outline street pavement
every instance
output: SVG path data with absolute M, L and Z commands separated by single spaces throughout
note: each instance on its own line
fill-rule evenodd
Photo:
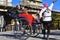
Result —
M 47 39 L 43 39 L 43 34 L 39 33 L 40 34 L 31 35 L 28 33 L 29 34 L 24 34 L 23 36 L 23 33 L 19 31 L 16 32 L 18 33 L 11 31 L 7 31 L 5 32 L 0 32 L 0 40 L 45 40 Z M 49 35 L 49 40 L 60 40 L 60 30 L 51 30 L 50 37 Z

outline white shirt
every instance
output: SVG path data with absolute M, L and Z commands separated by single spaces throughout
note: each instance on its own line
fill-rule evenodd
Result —
M 53 7 L 53 2 L 47 9 L 46 7 L 42 8 L 42 9 L 39 15 L 40 15 L 40 19 L 42 16 L 43 11 L 44 13 L 43 18 L 44 16 L 43 21 L 51 21 L 52 19 L 51 15 L 51 11 Z

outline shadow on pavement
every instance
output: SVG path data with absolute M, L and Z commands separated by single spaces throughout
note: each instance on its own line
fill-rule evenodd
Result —
M 48 39 L 47 38 L 43 39 L 45 38 L 38 36 L 39 34 L 43 34 L 41 33 L 36 34 L 38 35 L 32 36 L 31 35 L 26 33 L 27 34 L 19 33 L 15 33 L 13 34 L 0 34 L 0 36 L 10 37 L 21 40 L 26 40 L 30 37 L 37 38 L 44 40 Z M 55 35 L 60 36 L 60 32 L 51 32 L 50 35 Z M 49 38 L 49 40 L 57 40 L 59 39 L 53 38 Z
M 50 35 L 55 35 L 60 36 L 60 32 L 54 32 L 50 33 Z
M 39 37 L 41 36 L 35 37 L 37 36 L 32 36 L 30 37 L 37 38 L 44 40 L 47 40 L 47 38 Z M 53 38 L 49 38 L 49 40 L 59 40 L 54 38 Z
M 9 38 L 7 37 L 12 38 L 22 40 L 26 40 L 31 36 L 28 34 L 24 34 L 20 33 L 16 33 L 14 34 L 0 34 L 0 36 L 3 36 Z

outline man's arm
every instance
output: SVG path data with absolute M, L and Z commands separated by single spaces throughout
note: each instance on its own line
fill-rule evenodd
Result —
M 58 0 L 53 0 L 52 4 L 48 7 L 50 11 L 51 9 L 52 11 L 52 9 L 54 5 L 54 3 Z
M 42 13 L 47 9 L 46 7 L 42 9 L 41 10 L 39 14 L 40 18 L 42 17 Z

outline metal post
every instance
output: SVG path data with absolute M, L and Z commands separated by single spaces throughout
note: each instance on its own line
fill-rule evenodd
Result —
M 58 22 L 58 29 L 60 29 L 59 24 L 59 19 Z
M 12 26 L 12 31 L 14 31 L 14 25 L 10 25 Z
M 2 28 L 1 26 L 1 33 L 3 29 Z
M 18 26 L 18 32 L 19 30 L 19 24 Z
M 36 33 L 38 33 L 38 25 L 36 25 Z
M 30 31 L 30 35 L 32 35 L 32 25 L 30 25 L 30 29 L 31 27 Z

